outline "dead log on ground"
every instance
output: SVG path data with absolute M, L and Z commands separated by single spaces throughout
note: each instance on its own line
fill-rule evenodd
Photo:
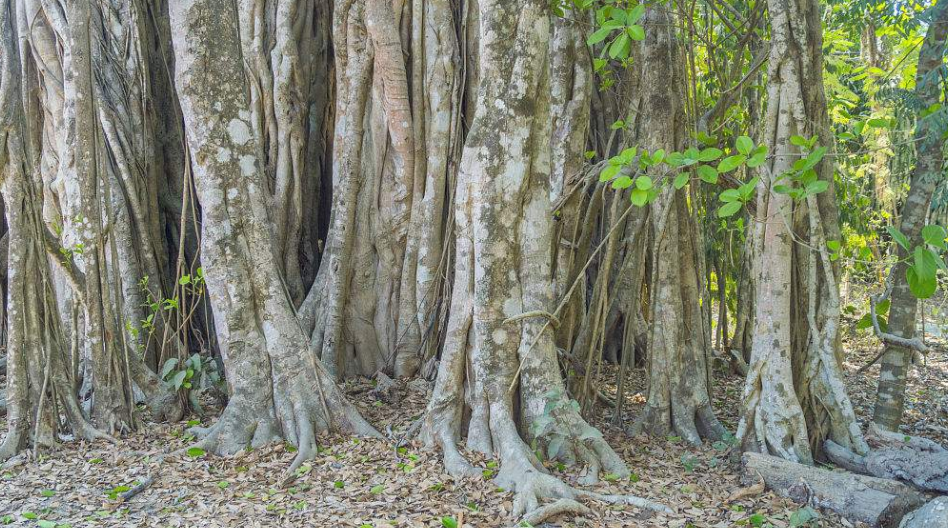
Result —
M 948 496 L 943 496 L 933 499 L 922 507 L 906 515 L 899 526 L 899 528 L 948 528 Z
M 924 497 L 914 489 L 897 481 L 866 476 L 853 473 L 832 471 L 790 462 L 776 457 L 749 452 L 744 454 L 742 479 L 746 486 L 758 482 L 758 474 L 763 478 L 767 488 L 779 495 L 798 503 L 833 511 L 854 522 L 863 522 L 874 528 L 887 528 L 896 527 L 905 514 L 924 504 Z
M 883 431 L 873 428 L 867 436 L 871 449 L 867 455 L 860 456 L 831 441 L 827 441 L 824 446 L 825 453 L 834 463 L 851 471 L 877 477 L 902 481 L 925 491 L 948 493 L 948 450 L 931 440 Z

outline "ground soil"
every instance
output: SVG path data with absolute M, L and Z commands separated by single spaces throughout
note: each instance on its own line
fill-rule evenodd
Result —
M 362 440 L 337 436 L 322 438 L 318 456 L 301 468 L 289 483 L 283 478 L 294 453 L 287 445 L 272 445 L 225 459 L 196 453 L 168 454 L 188 447 L 187 423 L 149 424 L 140 432 L 121 439 L 118 444 L 65 442 L 62 450 L 36 458 L 22 457 L 5 466 L 0 474 L 0 524 L 27 526 L 166 527 L 261 527 L 268 526 L 367 527 L 437 527 L 459 525 L 474 527 L 515 526 L 509 514 L 514 496 L 492 484 L 493 462 L 472 456 L 486 469 L 482 478 L 455 480 L 443 474 L 439 454 L 404 436 L 423 411 L 430 386 L 421 380 L 399 382 L 383 395 L 374 390 L 371 379 L 347 382 L 345 390 L 388 440 Z M 554 519 L 548 526 L 619 527 L 672 527 L 791 526 L 790 518 L 800 507 L 768 492 L 732 501 L 727 499 L 741 489 L 736 454 L 724 443 L 690 447 L 677 438 L 630 437 L 612 423 L 612 409 L 604 404 L 593 419 L 635 473 L 630 481 L 605 480 L 595 488 L 602 493 L 631 493 L 669 505 L 676 513 L 662 516 L 628 507 L 594 503 L 592 516 Z M 948 348 L 936 345 L 923 364 L 912 370 L 904 432 L 948 443 Z M 875 356 L 880 346 L 867 334 L 853 330 L 851 322 L 846 344 L 847 385 L 863 425 L 870 419 L 878 366 L 856 376 L 855 371 Z M 723 364 L 715 368 L 714 399 L 717 414 L 731 431 L 735 430 L 742 380 L 724 372 Z M 630 425 L 644 402 L 644 371 L 635 370 L 624 423 Z M 853 526 L 828 512 L 807 526 Z M 574 483 L 582 468 L 559 468 L 550 463 L 551 471 Z M 143 491 L 123 502 L 121 493 L 147 482 Z M 607 369 L 603 392 L 614 394 Z

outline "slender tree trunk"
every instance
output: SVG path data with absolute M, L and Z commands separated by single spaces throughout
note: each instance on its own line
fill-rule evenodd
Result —
M 942 176 L 945 159 L 944 149 L 945 119 L 921 118 L 917 119 L 915 133 L 917 160 L 912 175 L 910 190 L 901 214 L 900 231 L 908 238 L 911 248 L 923 243 L 921 235 L 934 191 Z M 926 109 L 939 102 L 941 95 L 941 78 L 937 72 L 943 68 L 948 38 L 948 3 L 937 3 L 930 11 L 932 18 L 920 52 L 916 78 L 916 91 L 919 109 Z M 913 350 L 887 344 L 881 363 L 880 376 L 874 414 L 874 422 L 886 430 L 897 431 L 902 418 L 907 377 Z M 906 276 L 908 253 L 901 246 L 898 250 L 898 261 L 890 271 L 893 288 L 889 313 L 888 332 L 910 340 L 915 334 L 918 301 L 909 289 Z
M 819 145 L 832 146 L 821 76 L 821 29 L 818 6 L 814 0 L 772 0 L 768 5 L 772 29 L 769 67 L 766 142 L 773 157 L 764 167 L 757 212 L 761 235 L 759 275 L 756 284 L 754 331 L 750 367 L 744 390 L 743 415 L 737 434 L 745 449 L 771 454 L 793 461 L 810 464 L 827 437 L 858 453 L 869 450 L 856 422 L 852 406 L 844 387 L 836 352 L 839 346 L 838 326 L 839 320 L 838 267 L 830 261 L 825 241 L 839 239 L 831 162 L 823 161 L 817 168 L 818 177 L 827 183 L 828 191 L 795 204 L 787 194 L 775 192 L 774 181 L 789 170 L 801 154 L 790 142 L 791 136 L 818 137 Z M 807 244 L 797 244 L 795 238 L 803 239 Z

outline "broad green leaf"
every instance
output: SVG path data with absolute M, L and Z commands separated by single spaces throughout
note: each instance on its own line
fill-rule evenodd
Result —
M 612 182 L 612 188 L 618 190 L 629 188 L 632 185 L 633 181 L 630 177 L 626 176 L 621 176 L 617 178 Z
M 792 528 L 799 528 L 808 524 L 812 521 L 818 519 L 819 515 L 812 507 L 805 507 L 795 511 L 789 518 L 790 526 Z
M 622 167 L 621 165 L 609 165 L 600 173 L 599 182 L 605 182 L 610 181 L 614 177 L 621 171 Z
M 635 24 L 629 26 L 627 30 L 629 37 L 633 40 L 638 41 L 642 41 L 645 37 L 645 33 L 643 27 L 639 25 Z
M 204 456 L 206 453 L 204 449 L 197 447 L 192 447 L 187 449 L 186 453 L 189 457 L 194 458 L 198 458 Z
M 743 204 L 736 201 L 727 203 L 720 208 L 717 213 L 719 218 L 724 218 L 729 217 L 733 215 L 740 210 Z
M 612 32 L 612 28 L 606 27 L 602 27 L 592 34 L 587 40 L 587 44 L 591 46 L 599 43 L 603 41 Z
M 446 516 L 447 517 L 442 517 L 441 522 L 443 528 L 458 528 L 458 521 L 454 517 Z
M 636 188 L 631 191 L 630 200 L 632 204 L 639 207 L 643 206 L 647 203 L 648 199 L 648 191 L 643 190 Z
M 734 189 L 729 189 L 722 192 L 719 197 L 720 200 L 727 203 L 736 201 L 740 200 L 741 196 L 738 190 Z
M 901 247 L 907 251 L 909 250 L 909 241 L 907 237 L 897 229 L 891 226 L 887 226 L 886 229 L 887 231 L 892 237 Z
M 635 180 L 635 184 L 637 189 L 641 190 L 646 191 L 652 188 L 653 182 L 651 178 L 647 176 L 641 176 Z
M 161 377 L 163 379 L 167 378 L 168 374 L 174 370 L 178 363 L 178 358 L 169 358 L 165 363 L 162 368 Z
M 919 277 L 913 265 L 906 270 L 906 278 L 911 292 L 917 299 L 925 299 L 931 297 L 935 292 L 937 287 L 937 283 L 935 279 L 927 279 Z
M 702 150 L 697 157 L 699 161 L 706 162 L 714 161 L 718 159 L 723 154 L 721 150 L 716 148 L 707 148 Z
M 698 167 L 697 172 L 700 179 L 705 182 L 711 184 L 716 184 L 718 181 L 718 172 L 714 168 L 709 165 L 702 165 Z
M 617 163 L 625 165 L 630 163 L 634 159 L 637 152 L 637 148 L 635 147 L 625 148 L 617 157 L 613 158 Z
M 680 189 L 684 187 L 688 183 L 689 179 L 688 174 L 684 173 L 680 173 L 675 177 L 673 184 L 676 189 Z
M 187 371 L 182 370 L 175 373 L 171 380 L 171 384 L 176 390 L 180 389 L 187 376 Z
M 746 156 L 749 156 L 754 147 L 753 141 L 747 136 L 739 136 L 736 141 L 736 147 L 738 152 Z
M 937 225 L 928 225 L 922 228 L 922 236 L 926 243 L 939 248 L 940 249 L 946 249 L 946 244 L 945 239 L 947 235 L 944 227 Z
M 722 174 L 731 171 L 735 169 L 745 162 L 747 158 L 742 154 L 737 155 L 733 155 L 725 158 L 719 163 L 717 167 L 717 171 Z
M 757 153 L 750 157 L 747 161 L 747 166 L 750 168 L 755 168 L 763 164 L 766 160 L 766 152 L 760 152 L 762 153 Z
M 816 194 L 821 193 L 827 190 L 828 186 L 828 182 L 823 180 L 819 180 L 817 181 L 813 181 L 806 185 L 806 192 L 809 194 Z
M 645 4 L 640 4 L 629 10 L 626 21 L 627 24 L 633 24 L 637 22 L 643 16 L 645 9 Z
M 876 311 L 877 315 L 883 315 L 887 314 L 891 303 L 890 299 L 886 299 L 876 304 Z
M 609 56 L 613 59 L 623 59 L 627 58 L 631 49 L 631 40 L 629 34 L 623 32 L 613 41 L 609 48 Z

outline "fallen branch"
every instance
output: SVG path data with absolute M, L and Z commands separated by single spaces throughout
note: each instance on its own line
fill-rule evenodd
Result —
M 831 461 L 851 471 L 876 477 L 901 481 L 911 485 L 921 490 L 948 493 L 948 451 L 938 444 L 927 439 L 892 433 L 873 427 L 867 437 L 872 448 L 866 456 L 860 456 L 832 441 L 825 442 L 824 451 Z
M 127 491 L 124 492 L 119 495 L 119 503 L 125 502 L 133 498 L 144 491 L 154 483 L 155 479 L 152 477 L 148 477 L 145 481 Z
M 749 452 L 744 454 L 742 479 L 747 484 L 756 483 L 758 476 L 763 477 L 767 488 L 779 495 L 798 503 L 833 511 L 853 522 L 863 522 L 874 528 L 886 528 L 895 527 L 906 513 L 922 505 L 925 499 L 920 493 L 900 482 L 845 472 L 832 471 L 790 462 L 776 457 Z
M 948 528 L 948 497 L 943 496 L 933 499 L 922 507 L 906 515 L 900 524 L 898 528 Z
M 891 291 L 891 287 L 887 287 L 885 292 L 878 296 L 870 296 L 870 314 L 875 335 L 886 344 L 914 350 L 924 353 L 929 350 L 920 339 L 916 338 L 909 339 L 882 331 L 880 325 L 876 311 L 876 304 L 889 298 Z M 877 358 L 872 361 L 870 365 L 876 361 L 883 355 L 881 354 Z

